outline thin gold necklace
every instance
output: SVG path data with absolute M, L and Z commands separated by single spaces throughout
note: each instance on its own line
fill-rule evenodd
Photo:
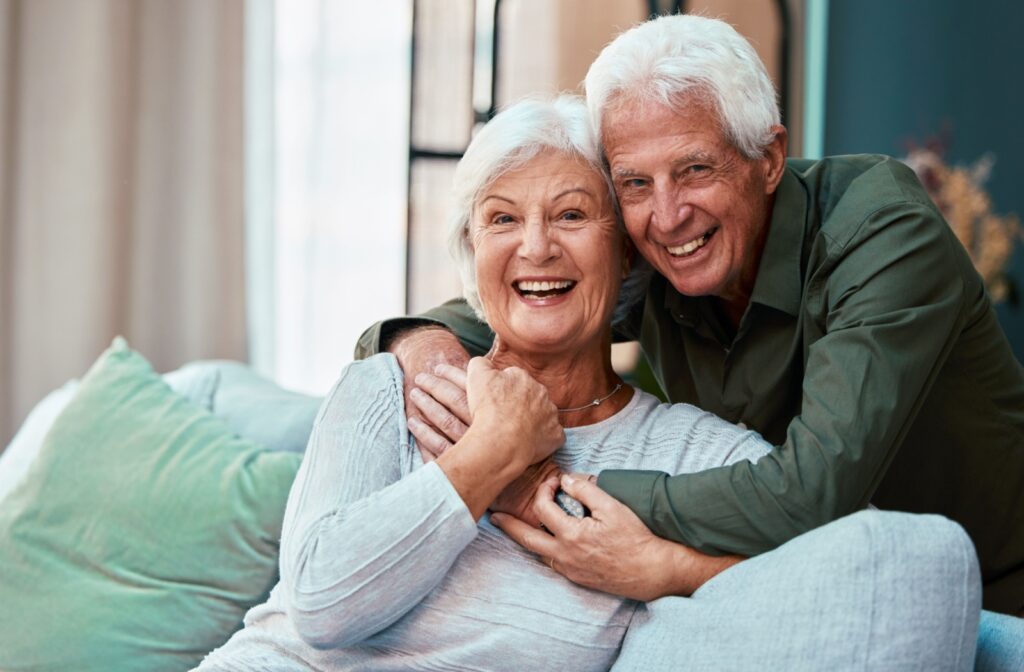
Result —
M 589 403 L 582 406 L 573 408 L 557 409 L 559 413 L 575 412 L 595 407 L 599 405 L 611 397 L 622 388 L 623 384 L 618 382 L 611 392 L 604 396 L 599 398 L 596 398 Z

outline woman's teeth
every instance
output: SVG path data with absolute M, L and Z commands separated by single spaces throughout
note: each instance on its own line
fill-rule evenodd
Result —
M 536 296 L 541 298 L 562 293 L 571 289 L 575 282 L 566 280 L 561 281 L 519 281 L 515 283 L 517 291 L 524 295 Z
M 693 253 L 707 243 L 714 231 L 714 229 L 697 238 L 681 246 L 666 246 L 666 250 L 673 256 L 687 256 Z

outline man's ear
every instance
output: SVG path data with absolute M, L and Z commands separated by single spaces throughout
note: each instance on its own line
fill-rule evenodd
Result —
M 765 190 L 766 194 L 774 193 L 784 173 L 788 144 L 788 133 L 785 127 L 781 125 L 777 125 L 772 128 L 773 138 L 764 151 L 763 164 L 765 172 Z

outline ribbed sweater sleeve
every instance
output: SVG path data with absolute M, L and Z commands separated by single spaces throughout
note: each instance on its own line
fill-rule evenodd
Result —
M 281 582 L 289 615 L 301 638 L 316 649 L 350 646 L 391 625 L 424 598 L 437 585 L 466 546 L 476 537 L 477 528 L 469 511 L 440 468 L 433 463 L 413 471 L 418 459 L 408 441 L 403 407 L 401 373 L 393 357 L 386 354 L 349 365 L 320 409 L 308 447 L 287 503 L 281 550 Z

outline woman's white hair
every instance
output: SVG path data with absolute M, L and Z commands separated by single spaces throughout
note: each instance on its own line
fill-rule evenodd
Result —
M 621 34 L 605 48 L 591 66 L 585 80 L 587 102 L 594 128 L 601 132 L 602 117 L 609 107 L 624 102 L 656 102 L 673 109 L 693 101 L 693 97 L 712 106 L 717 112 L 725 134 L 739 152 L 748 158 L 759 158 L 773 138 L 772 127 L 781 122 L 776 92 L 762 62 L 750 44 L 732 26 L 720 20 L 692 15 L 670 15 L 640 24 Z
M 448 242 L 450 251 L 457 264 L 463 284 L 463 293 L 469 304 L 481 319 L 486 319 L 478 292 L 475 269 L 475 255 L 470 236 L 470 230 L 475 204 L 484 190 L 505 173 L 519 167 L 544 150 L 551 149 L 572 157 L 590 166 L 604 177 L 613 204 L 614 198 L 609 177 L 601 155 L 599 143 L 588 118 L 586 106 L 578 96 L 563 95 L 553 99 L 529 98 L 519 101 L 500 112 L 476 134 L 456 168 L 453 186 L 454 211 L 449 223 Z M 616 208 L 616 217 L 621 221 Z

